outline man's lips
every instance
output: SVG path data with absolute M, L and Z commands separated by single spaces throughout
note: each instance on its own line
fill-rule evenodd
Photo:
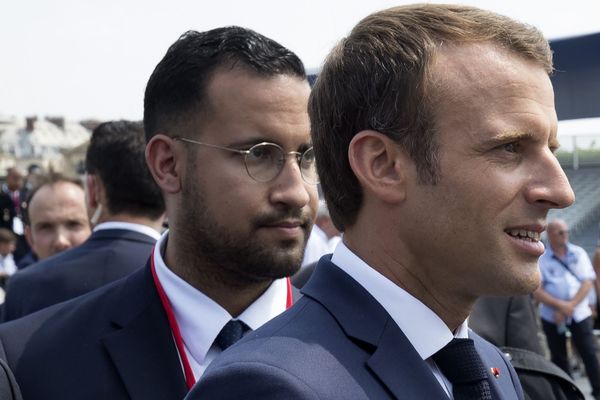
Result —
M 292 228 L 303 227 L 305 224 L 305 222 L 301 220 L 297 219 L 295 220 L 283 220 L 265 224 L 262 226 L 273 228 Z
M 504 231 L 508 236 L 512 244 L 522 251 L 532 256 L 537 257 L 541 256 L 546 248 L 541 241 L 541 234 L 545 229 L 545 225 L 541 224 L 529 224 L 527 225 L 515 226 L 505 229 Z

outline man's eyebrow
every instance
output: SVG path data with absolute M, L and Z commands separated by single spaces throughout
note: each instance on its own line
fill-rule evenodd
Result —
M 516 141 L 533 139 L 534 135 L 529 132 L 525 131 L 504 131 L 506 132 L 501 132 L 486 140 L 482 144 L 493 147 L 509 142 Z
M 226 145 L 227 147 L 238 148 L 244 148 L 248 149 L 253 146 L 260 143 L 271 143 L 276 144 L 284 148 L 281 143 L 270 138 L 262 137 L 254 137 L 256 138 L 251 138 L 239 141 Z M 303 151 L 313 146 L 312 142 L 309 140 L 298 145 L 297 150 Z
M 505 132 L 501 132 L 497 134 L 493 137 L 486 140 L 481 144 L 486 147 L 493 147 L 501 145 L 507 143 L 515 141 L 532 140 L 539 140 L 538 136 L 528 131 L 507 131 Z M 560 147 L 560 142 L 559 142 L 556 134 L 552 134 L 548 139 L 548 146 L 551 148 L 556 149 Z

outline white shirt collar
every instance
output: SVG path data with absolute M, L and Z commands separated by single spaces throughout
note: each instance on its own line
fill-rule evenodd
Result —
M 127 222 L 113 221 L 105 222 L 96 225 L 93 229 L 93 233 L 101 230 L 116 229 L 120 229 L 134 231 L 149 236 L 157 241 L 160 237 L 160 233 L 154 229 L 146 225 L 134 223 Z
M 370 293 L 384 308 L 404 333 L 424 361 L 440 350 L 454 338 L 468 338 L 467 320 L 460 325 L 456 334 L 452 333 L 444 322 L 429 308 L 406 291 L 372 268 L 351 251 L 344 243 L 340 242 L 335 249 L 331 261 L 354 279 Z
M 212 344 L 223 327 L 232 317 L 226 310 L 210 298 L 193 287 L 170 270 L 166 265 L 163 258 L 168 236 L 168 230 L 159 239 L 154 250 L 153 257 L 157 276 L 169 300 L 180 329 L 186 352 L 196 379 L 200 377 L 208 365 L 220 352 Z M 281 313 L 286 310 L 287 294 L 287 283 L 285 278 L 274 281 L 266 291 L 237 318 L 254 330 Z

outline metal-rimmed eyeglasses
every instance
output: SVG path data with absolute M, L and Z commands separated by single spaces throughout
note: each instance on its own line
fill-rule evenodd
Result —
M 306 183 L 315 185 L 319 183 L 313 147 L 312 146 L 302 152 L 292 151 L 286 153 L 284 149 L 277 144 L 268 142 L 262 142 L 254 145 L 247 150 L 243 150 L 222 146 L 206 143 L 182 137 L 175 137 L 172 139 L 176 140 L 237 153 L 244 156 L 244 161 L 246 170 L 249 176 L 256 181 L 264 183 L 274 180 L 279 174 L 283 168 L 288 157 L 293 155 L 298 163 L 302 178 Z

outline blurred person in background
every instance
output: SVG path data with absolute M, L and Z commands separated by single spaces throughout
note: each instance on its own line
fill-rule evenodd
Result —
M 36 256 L 38 260 L 44 260 L 58 253 L 83 243 L 90 236 L 90 228 L 85 201 L 85 196 L 83 186 L 80 180 L 52 172 L 40 178 L 40 184 L 30 192 L 27 202 L 28 206 L 24 216 L 25 224 L 25 235 L 31 249 Z
M 0 228 L 0 287 L 4 288 L 7 280 L 11 276 L 17 271 L 17 268 L 13 257 L 13 253 L 16 247 L 16 236 L 9 230 L 4 228 Z
M 534 296 L 540 303 L 540 314 L 542 321 L 542 326 L 545 333 L 553 362 L 571 376 L 571 372 L 567 350 L 567 343 L 566 332 L 570 331 L 573 344 L 582 358 L 588 378 L 592 388 L 592 394 L 595 399 L 600 399 L 600 366 L 596 355 L 598 348 L 593 332 L 592 312 L 589 305 L 588 295 L 594 284 L 596 275 L 588 255 L 584 249 L 569 242 L 569 231 L 567 223 L 559 218 L 549 222 L 547 230 L 548 246 L 539 261 L 542 278 L 541 287 L 534 292 Z
M 27 199 L 30 193 L 35 187 L 39 185 L 41 177 L 43 177 L 43 169 L 37 164 L 30 164 L 27 169 L 27 174 L 24 179 L 21 189 L 19 191 L 19 198 L 20 202 L 19 209 L 19 226 L 22 226 L 27 212 Z M 15 260 L 19 269 L 23 268 L 31 264 L 37 260 L 29 245 L 22 228 L 18 229 L 22 232 L 17 235 L 17 240 L 15 252 Z
M 21 217 L 21 202 L 25 200 L 22 195 L 23 183 L 23 175 L 19 169 L 15 167 L 7 168 L 6 182 L 2 186 L 2 191 L 10 196 L 13 202 L 17 216 Z
M 600 277 L 600 237 L 599 237 L 596 249 L 593 258 L 593 266 L 596 276 L 595 284 L 596 294 L 596 319 L 594 327 L 596 329 L 600 329 Z
M 16 216 L 14 204 L 9 194 L 8 194 L 0 190 L 0 228 L 9 229 L 7 230 L 13 231 L 13 220 Z
M 163 198 L 146 165 L 144 156 L 145 138 L 142 122 L 115 121 L 102 124 L 93 130 L 86 156 L 86 189 L 87 213 L 94 222 L 93 233 L 85 242 L 76 248 L 36 264 L 15 275 L 8 286 L 4 314 L 5 321 L 18 318 L 43 308 L 78 296 L 123 277 L 143 266 L 158 238 L 165 212 Z M 36 198 L 28 210 L 35 219 Z M 82 221 L 72 221 L 74 226 L 79 226 Z

